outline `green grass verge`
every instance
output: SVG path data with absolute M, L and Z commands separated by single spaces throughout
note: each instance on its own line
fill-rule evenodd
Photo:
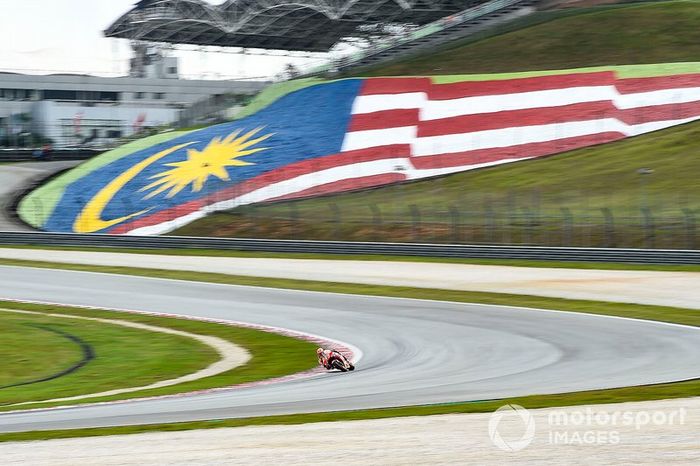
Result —
M 61 372 L 82 359 L 82 352 L 77 344 L 42 328 L 55 329 L 77 337 L 94 350 L 95 358 L 74 372 L 48 381 L 0 389 L 0 409 L 6 409 L 5 405 L 95 393 L 115 389 L 143 386 L 163 380 L 173 379 L 202 369 L 218 360 L 218 355 L 212 348 L 189 338 L 98 322 L 48 316 L 0 312 L 0 332 L 3 341 L 0 350 L 0 386 L 40 379 Z M 14 304 L 0 302 L 0 309 L 14 309 Z M 36 311 L 46 313 L 46 306 Z
M 314 344 L 275 334 L 220 324 L 185 319 L 134 314 L 114 311 L 85 309 L 50 305 L 8 302 L 0 301 L 0 308 L 26 310 L 122 320 L 170 328 L 196 334 L 216 336 L 246 348 L 251 353 L 251 359 L 247 364 L 217 375 L 168 387 L 137 391 L 132 393 L 67 402 L 24 405 L 22 409 L 118 400 L 146 396 L 158 396 L 218 387 L 223 387 L 297 373 L 315 367 Z M 104 334 L 110 327 L 95 322 L 88 331 L 76 333 L 89 342 L 95 342 L 99 357 L 84 369 L 76 372 L 73 377 L 90 376 L 95 389 L 80 389 L 82 393 L 91 393 L 129 386 L 140 386 L 159 380 L 174 378 L 162 374 L 181 375 L 197 371 L 219 358 L 209 347 L 202 348 L 199 343 L 193 346 L 190 339 L 180 344 L 181 337 L 177 337 L 177 344 L 157 352 L 161 345 L 157 334 L 141 331 L 135 339 L 127 343 L 121 338 Z M 50 399 L 71 394 L 57 391 L 56 387 L 47 382 L 46 389 Z M 97 363 L 101 360 L 123 364 L 121 371 L 108 369 Z M 80 380 L 66 376 L 65 380 L 57 379 L 58 383 L 70 384 Z M 153 362 L 146 364 L 143 360 L 148 358 L 149 353 L 154 355 Z M 116 385 L 120 378 L 129 380 L 128 384 Z M 148 374 L 157 374 L 158 378 L 141 376 L 141 372 Z M 279 353 L 285 354 L 284 364 L 279 361 Z M 45 398 L 37 398 L 28 394 L 26 401 Z M 0 406 L 0 411 L 14 408 Z M 62 322 L 63 328 L 69 324 Z M 145 339 L 143 333 L 149 333 Z M 192 357 L 187 356 L 191 351 Z
M 448 45 L 434 53 L 358 71 L 363 76 L 428 75 L 442 74 L 449 75 L 469 73 L 499 73 L 587 67 L 609 65 L 677 62 L 696 62 L 700 56 L 700 28 L 696 27 L 700 19 L 700 4 L 696 1 L 671 1 L 655 3 L 593 7 L 593 8 L 538 13 L 499 27 L 474 37 Z
M 409 256 L 324 254 L 304 253 L 254 252 L 245 251 L 208 249 L 150 249 L 95 247 L 91 248 L 81 247 L 35 246 L 2 245 L 0 240 L 0 248 L 15 249 L 28 249 L 54 251 L 72 251 L 108 253 L 158 255 L 175 256 L 210 257 L 254 258 L 269 258 L 309 260 L 382 261 L 418 263 L 439 263 L 546 268 L 590 269 L 597 270 L 640 270 L 674 272 L 700 272 L 700 265 L 677 265 L 589 262 L 529 260 L 487 259 L 435 257 Z M 0 265 L 24 265 L 27 261 L 0 258 Z
M 684 382 L 550 395 L 536 395 L 498 400 L 380 409 L 221 420 L 104 428 L 0 434 L 0 442 L 107 435 L 126 434 L 155 431 L 178 431 L 182 430 L 255 425 L 301 424 L 302 423 L 459 413 L 491 412 L 505 403 L 517 403 L 528 408 L 535 408 L 676 398 L 700 395 L 700 379 Z M 243 285 L 262 286 L 367 295 L 383 296 L 530 307 L 652 320 L 695 326 L 700 326 L 700 312 L 694 310 L 657 306 L 560 299 L 530 296 L 401 287 L 344 284 L 296 280 L 268 279 L 188 272 L 176 272 L 157 270 L 91 266 L 90 267 L 44 263 L 37 266 L 105 272 Z
M 248 237 L 405 241 L 488 243 L 520 243 L 545 245 L 602 246 L 653 247 L 688 247 L 692 244 L 700 244 L 700 236 L 687 219 L 688 215 L 697 217 L 700 212 L 700 185 L 695 177 L 700 168 L 700 121 L 621 141 L 572 151 L 553 156 L 376 189 L 296 201 L 244 207 L 211 215 L 176 230 L 174 235 Z M 643 206 L 650 209 L 656 229 L 651 238 L 642 213 Z M 571 229 L 567 234 L 563 208 L 571 214 Z M 420 213 L 420 226 L 414 226 L 411 205 Z M 608 231 L 603 210 L 608 208 L 613 220 Z M 453 226 L 450 208 L 458 213 L 457 229 Z M 639 175 L 639 168 L 652 168 L 652 175 Z M 380 215 L 378 224 L 372 206 Z
M 567 74 L 608 71 L 615 71 L 619 79 L 632 78 L 639 78 L 700 73 L 700 62 L 682 62 L 679 63 L 641 64 L 636 65 L 598 66 L 566 69 L 527 71 L 503 73 L 474 74 L 462 75 L 437 75 L 432 78 L 436 84 L 446 84 L 467 81 L 499 80 Z

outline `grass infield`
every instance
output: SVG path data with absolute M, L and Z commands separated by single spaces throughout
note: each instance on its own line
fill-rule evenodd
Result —
M 96 322 L 58 318 L 38 317 L 44 325 L 54 325 L 80 337 L 94 347 L 96 358 L 78 371 L 50 381 L 0 390 L 0 411 L 37 408 L 128 399 L 137 397 L 166 395 L 205 389 L 228 386 L 287 375 L 307 370 L 315 366 L 314 344 L 288 337 L 256 330 L 193 320 L 111 311 L 0 301 L 0 308 L 121 320 L 169 328 L 196 334 L 215 336 L 232 342 L 247 349 L 251 355 L 249 363 L 220 374 L 171 386 L 110 396 L 54 403 L 29 404 L 18 407 L 6 406 L 10 403 L 48 399 L 111 390 L 117 388 L 144 386 L 159 380 L 166 380 L 197 371 L 216 361 L 219 357 L 214 350 L 189 338 L 115 326 Z M 16 363 L 0 370 L 0 382 L 7 371 L 7 379 L 17 379 L 19 374 L 26 378 L 26 365 L 24 372 L 19 366 L 24 358 L 25 348 L 18 346 L 34 335 L 24 335 L 15 345 L 3 343 L 0 356 Z M 4 330 L 30 320 L 33 316 L 0 312 L 0 329 Z M 49 347 L 35 345 L 26 362 L 41 358 Z M 62 368 L 77 357 L 74 350 L 64 357 L 60 356 L 54 367 Z M 52 357 L 35 372 L 40 375 L 51 372 L 48 363 L 57 359 Z M 279 351 L 286 355 L 283 365 L 278 359 Z M 49 336 L 50 344 L 56 346 L 56 336 Z M 44 339 L 32 338 L 39 344 Z
M 182 336 L 165 334 L 100 322 L 48 316 L 48 310 L 52 313 L 69 314 L 68 310 L 49 309 L 45 306 L 34 307 L 34 311 L 43 314 L 25 314 L 2 311 L 17 308 L 15 304 L 0 302 L 0 332 L 2 339 L 0 350 L 0 410 L 24 408 L 9 406 L 15 403 L 21 403 L 82 395 L 116 389 L 144 386 L 163 380 L 173 379 L 199 370 L 215 362 L 219 357 L 213 349 L 195 340 Z

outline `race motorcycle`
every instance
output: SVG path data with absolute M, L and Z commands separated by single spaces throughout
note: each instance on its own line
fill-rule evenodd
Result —
M 335 369 L 339 370 L 342 372 L 352 371 L 355 369 L 354 365 L 349 362 L 346 357 L 336 350 L 332 350 L 332 352 L 328 360 L 328 370 Z

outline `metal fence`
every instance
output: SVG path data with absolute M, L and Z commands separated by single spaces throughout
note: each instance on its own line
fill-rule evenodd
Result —
M 100 154 L 102 150 L 97 148 L 93 149 L 70 148 L 62 149 L 53 149 L 47 152 L 44 147 L 31 147 L 20 149 L 0 148 L 0 163 L 21 162 L 39 160 L 86 160 Z M 0 203 L 4 200 L 1 198 Z
M 674 248 L 697 249 L 700 245 L 700 236 L 697 225 L 700 220 L 700 209 L 683 208 L 676 211 L 656 211 L 645 207 L 637 213 L 616 213 L 609 208 L 578 211 L 563 207 L 557 212 L 553 211 L 543 213 L 531 208 L 523 208 L 513 211 L 497 210 L 487 206 L 481 211 L 465 210 L 457 204 L 434 209 L 415 204 L 393 208 L 390 213 L 374 203 L 366 206 L 366 215 L 360 215 L 356 209 L 346 213 L 337 203 L 330 203 L 312 212 L 300 210 L 295 203 L 288 203 L 269 212 L 269 208 L 252 206 L 218 214 L 219 219 L 213 221 L 208 232 L 216 235 L 271 238 L 292 238 L 316 240 L 381 241 L 469 244 L 561 246 L 572 247 L 606 247 Z M 199 230 L 184 227 L 183 234 L 193 233 Z
M 414 195 L 400 191 L 409 185 L 383 189 L 381 202 L 368 200 L 373 193 L 361 192 L 339 198 L 318 198 L 306 200 L 240 206 L 230 210 L 216 211 L 214 207 L 209 208 L 210 217 L 191 224 L 179 219 L 190 213 L 173 199 L 162 199 L 162 210 L 154 213 L 157 223 L 171 222 L 177 234 L 197 236 L 214 236 L 320 240 L 416 242 L 464 244 L 523 245 L 618 248 L 623 247 L 700 249 L 700 199 L 666 199 L 641 193 L 626 200 L 612 199 L 615 204 L 597 206 L 584 196 L 568 196 L 574 203 L 567 205 L 542 194 L 518 195 L 495 196 L 466 192 L 460 201 L 439 196 L 434 200 L 416 200 Z M 22 204 L 23 221 L 40 227 L 54 208 L 35 197 Z M 112 200 L 110 209 L 112 217 L 125 216 L 138 212 L 141 193 L 136 192 L 133 199 Z M 208 196 L 208 203 L 224 208 L 228 198 L 218 199 L 215 192 Z M 78 198 L 72 200 L 80 211 L 89 199 Z M 69 207 L 63 199 L 61 208 Z
M 214 124 L 229 121 L 234 117 L 236 112 L 246 105 L 252 100 L 253 96 L 249 95 L 233 94 L 219 94 L 196 102 L 184 109 L 180 111 L 178 120 L 174 125 L 180 128 L 193 126 L 203 124 Z
M 89 149 L 106 150 L 120 146 L 132 140 L 148 136 L 168 128 L 166 123 L 159 126 L 145 126 L 133 123 L 129 124 L 121 120 L 93 120 L 82 125 L 79 129 L 75 127 L 73 120 L 66 120 L 57 124 L 43 125 L 39 128 L 27 126 L 23 129 L 0 126 L 0 149 L 26 149 L 41 150 L 43 146 L 50 145 L 54 148 L 65 149 Z
M 505 259 L 605 262 L 614 262 L 652 264 L 684 264 L 691 265 L 700 264 L 700 251 L 668 250 L 571 248 L 458 245 L 342 242 L 338 241 L 317 241 L 209 238 L 121 236 L 37 233 L 0 232 L 0 245 L 25 245 L 91 247 L 114 247 L 162 249 L 204 248 L 208 249 L 297 253 L 319 253 L 357 255 L 392 255 L 458 258 Z

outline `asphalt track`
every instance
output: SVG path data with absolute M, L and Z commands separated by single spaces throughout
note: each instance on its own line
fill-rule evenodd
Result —
M 12 217 L 8 211 L 9 204 L 13 200 L 15 195 L 21 190 L 25 189 L 33 183 L 45 178 L 60 171 L 77 166 L 82 161 L 55 161 L 51 162 L 27 162 L 8 165 L 0 167 L 0 231 L 34 231 L 23 225 L 17 220 Z M 39 213 L 43 211 L 44 206 L 38 204 L 31 207 Z
M 0 297 L 169 313 L 239 321 L 282 327 L 347 342 L 362 350 L 363 357 L 354 373 L 328 373 L 312 378 L 206 394 L 19 413 L 0 414 L 0 432 L 110 426 L 355 409 L 480 400 L 523 395 L 566 392 L 675 381 L 700 377 L 700 329 L 682 326 L 582 314 L 492 306 L 269 289 L 66 271 L 0 266 Z

